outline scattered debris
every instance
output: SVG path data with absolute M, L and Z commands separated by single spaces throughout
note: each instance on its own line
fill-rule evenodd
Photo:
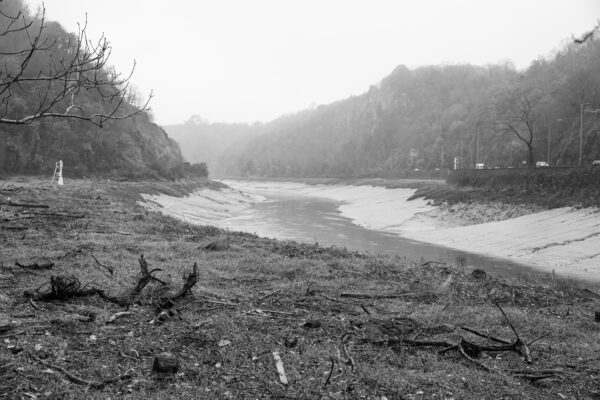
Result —
M 101 381 L 86 380 L 79 377 L 73 374 L 64 368 L 50 363 L 46 361 L 39 358 L 31 352 L 28 352 L 29 356 L 36 361 L 47 367 L 60 372 L 64 374 L 71 382 L 82 385 L 88 386 L 95 389 L 101 389 L 110 384 L 125 380 L 128 380 L 132 378 L 132 376 L 129 371 L 122 375 L 113 378 L 105 379 Z
M 356 293 L 346 293 L 344 292 L 339 295 L 342 297 L 348 298 L 369 299 L 418 299 L 424 302 L 433 302 L 437 300 L 437 294 L 427 292 L 413 293 L 385 294 L 378 294 Z
M 279 376 L 280 382 L 285 385 L 289 384 L 288 383 L 288 380 L 286 376 L 283 364 L 281 359 L 280 354 L 277 350 L 272 353 L 275 361 L 276 368 Z
M 122 318 L 128 316 L 133 315 L 133 312 L 125 311 L 123 312 L 118 312 L 114 314 L 108 319 L 106 323 L 109 324 L 120 318 Z

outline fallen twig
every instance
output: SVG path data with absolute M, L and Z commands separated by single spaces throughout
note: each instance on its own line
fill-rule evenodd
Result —
M 346 293 L 344 292 L 339 295 L 342 297 L 348 298 L 369 299 L 389 299 L 412 298 L 422 298 L 426 296 L 431 297 L 436 296 L 431 293 L 410 293 L 388 294 L 378 294 L 356 293 Z
M 458 345 L 457 348 L 460 353 L 464 358 L 478 366 L 488 372 L 492 372 L 492 370 L 484 364 L 474 359 L 467 354 L 463 348 L 462 345 Z
M 106 323 L 108 324 L 114 322 L 116 319 L 128 316 L 133 315 L 133 312 L 129 312 L 125 311 L 126 312 L 118 312 L 114 314 L 110 317 Z
M 24 269 L 43 270 L 47 270 L 53 268 L 55 264 L 53 263 L 48 263 L 40 264 L 36 262 L 37 263 L 29 264 L 22 264 L 18 262 L 15 262 L 15 265 L 19 267 Z
M 487 334 L 481 333 L 471 328 L 463 326 L 461 326 L 460 329 L 476 335 L 481 337 L 489 339 L 489 340 L 504 344 L 510 344 L 511 342 L 491 336 Z
M 257 301 L 260 301 L 273 295 L 281 291 L 281 289 L 277 289 L 257 299 Z
M 18 225 L 13 225 L 9 226 L 1 226 L 2 229 L 9 230 L 27 230 L 28 228 L 29 227 Z
M 527 363 L 529 364 L 533 363 L 531 355 L 530 350 L 527 344 L 521 340 L 518 333 L 510 320 L 498 302 L 493 302 L 499 309 L 503 315 L 505 319 L 514 333 L 516 337 L 516 341 L 512 345 L 513 350 L 524 357 Z
M 91 387 L 97 389 L 101 389 L 107 385 L 120 381 L 124 380 L 128 380 L 132 378 L 132 374 L 128 372 L 122 375 L 112 378 L 105 379 L 101 381 L 86 380 L 82 378 L 78 377 L 70 372 L 64 368 L 50 363 L 37 357 L 33 353 L 29 352 L 29 356 L 38 362 L 47 367 L 58 371 L 64 374 L 70 381 L 74 383 Z
M 352 369 L 354 369 L 356 365 L 353 359 L 349 353 L 349 352 L 347 347 L 345 343 L 342 347 L 344 354 L 344 355 L 346 358 L 346 363 L 350 365 Z
M 49 208 L 49 206 L 44 204 L 23 203 L 11 201 L 7 201 L 9 202 L 0 202 L 0 205 L 12 206 L 14 207 L 33 208 Z
M 375 295 L 363 293 L 344 293 L 346 292 L 340 294 L 341 297 L 351 298 L 370 299 L 390 299 L 401 298 L 406 297 L 417 296 L 420 294 L 414 293 L 393 294 L 383 295 Z
M 228 306 L 236 307 L 240 305 L 239 303 L 224 302 L 220 301 L 212 300 L 202 300 L 199 302 L 207 303 L 223 305 Z
M 330 371 L 326 380 L 323 386 L 323 387 L 327 386 L 330 380 L 333 373 L 334 368 L 335 364 L 334 358 L 332 356 L 331 361 L 331 366 Z
M 97 265 L 105 269 L 109 272 L 111 277 L 113 277 L 114 271 L 115 270 L 111 267 L 103 264 L 99 262 L 99 260 L 92 254 L 90 254 L 90 255 L 94 260 Z

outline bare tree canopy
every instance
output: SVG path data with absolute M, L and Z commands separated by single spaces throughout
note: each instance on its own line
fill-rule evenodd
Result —
M 0 0 L 0 124 L 22 125 L 44 118 L 59 118 L 84 120 L 101 127 L 106 121 L 124 119 L 149 110 L 150 95 L 146 101 L 135 105 L 130 104 L 130 79 L 136 63 L 129 75 L 121 75 L 108 65 L 111 49 L 110 42 L 103 36 L 95 42 L 89 39 L 86 32 L 87 22 L 80 26 L 77 33 L 67 34 L 57 22 L 47 22 L 45 8 L 41 7 L 36 16 L 31 16 L 20 0 Z

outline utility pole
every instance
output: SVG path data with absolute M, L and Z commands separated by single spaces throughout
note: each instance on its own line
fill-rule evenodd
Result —
M 582 148 L 583 128 L 583 112 L 585 107 L 591 103 L 582 103 L 584 102 L 580 103 L 580 126 L 579 155 L 579 166 L 582 166 Z
M 476 168 L 479 161 L 479 147 L 480 133 L 480 129 L 478 126 L 477 130 L 476 145 Z
M 547 161 L 549 167 L 550 165 L 550 126 L 548 123 L 547 128 Z
M 443 169 L 444 163 L 444 145 L 442 142 L 441 146 L 441 150 L 440 163 L 440 170 Z

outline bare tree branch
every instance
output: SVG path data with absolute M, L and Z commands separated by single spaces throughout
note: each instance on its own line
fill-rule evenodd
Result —
M 580 38 L 574 38 L 574 43 L 578 44 L 582 44 L 589 40 L 593 39 L 595 33 L 599 31 L 600 29 L 600 21 L 598 21 L 598 23 L 593 29 L 589 31 L 584 33 Z
M 149 95 L 146 101 L 133 104 L 128 102 L 131 91 L 129 83 L 136 66 L 135 62 L 129 74 L 123 76 L 107 65 L 111 54 L 111 45 L 104 36 L 94 42 L 87 37 L 87 19 L 78 29 L 77 34 L 66 34 L 57 23 L 47 23 L 45 6 L 41 8 L 38 17 L 28 17 L 22 9 L 15 16 L 2 8 L 7 2 L 0 0 L 0 38 L 16 44 L 13 48 L 3 48 L 0 52 L 0 124 L 23 125 L 44 118 L 56 118 L 82 120 L 101 127 L 106 121 L 125 119 L 137 114 L 149 111 L 149 103 L 154 94 Z

